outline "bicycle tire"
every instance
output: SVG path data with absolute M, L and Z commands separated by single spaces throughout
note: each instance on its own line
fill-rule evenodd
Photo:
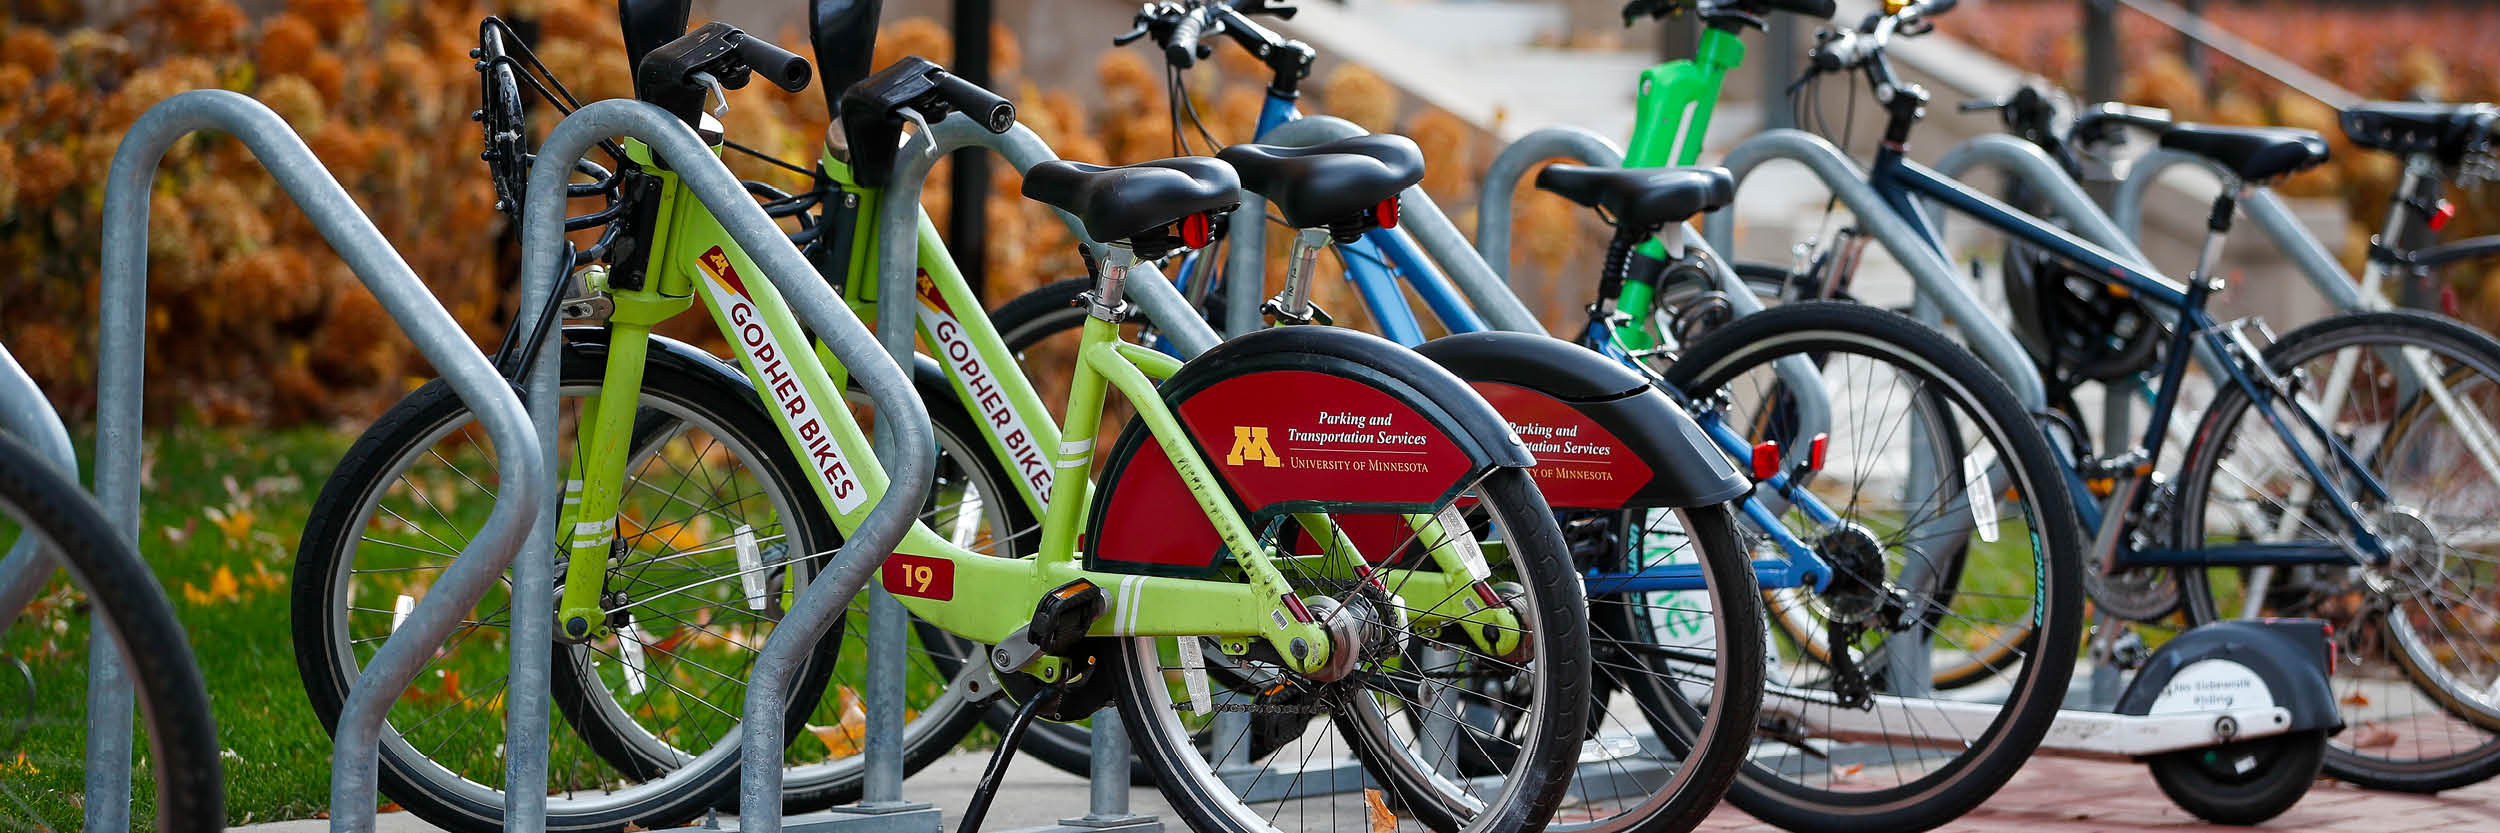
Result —
M 2436 792 L 2479 783 L 2500 772 L 2500 711 L 2462 699 L 2440 663 L 2420 655 L 2419 638 L 2409 641 L 2389 633 L 2415 630 L 2410 624 L 2400 629 L 2389 607 L 2401 610 L 2411 586 L 2400 577 L 2384 586 L 2361 578 L 2368 570 L 2346 571 L 2338 577 L 2325 568 L 2305 576 L 2325 585 L 2313 590 L 2278 585 L 2266 594 L 2268 614 L 2322 617 L 2333 623 L 2342 668 L 2335 680 L 2348 729 L 2330 740 L 2322 766 L 2329 776 L 2365 787 L 2416 793 Z M 2440 375 L 2442 383 L 2478 381 L 2482 392 L 2469 398 L 2489 408 L 2500 385 L 2500 343 L 2453 320 L 2406 310 L 2337 315 L 2294 330 L 2266 349 L 2263 360 L 2278 375 L 2315 364 L 2345 349 L 2371 344 L 2422 349 L 2456 367 Z M 2200 422 L 2179 482 L 2176 541 L 2204 540 L 2213 533 L 2208 520 L 2217 473 L 2227 472 L 2226 459 L 2254 434 L 2273 439 L 2266 427 L 2240 427 L 2252 400 L 2236 385 L 2224 385 Z M 2184 571 L 2187 615 L 2193 625 L 2238 615 L 2217 597 L 2233 585 L 2217 582 L 2237 573 L 2215 569 Z M 2371 456 L 2374 464 L 2389 465 L 2398 440 L 2428 430 L 2426 397 L 2413 393 Z M 2429 502 L 2449 502 L 2498 491 L 2488 480 L 2476 491 L 2442 478 Z M 2406 687 L 2448 718 L 2424 717 L 2420 706 L 2407 706 Z M 2366 606 L 2354 611 L 2336 601 L 2349 593 L 2367 598 Z M 2391 488 L 2406 489 L 2422 479 L 2380 476 Z M 2367 405 L 2359 391 L 2347 395 L 2347 412 Z M 2402 674 L 2397 686 L 2384 685 L 2388 663 Z M 2390 728 L 2387 718 L 2406 717 L 2403 728 Z M 2426 743 L 2422 738 L 2434 730 L 2446 736 Z M 2400 757 L 2408 739 L 2413 757 Z M 2477 470 L 2471 459 L 2456 470 Z
M 1335 731 L 1398 815 L 1436 831 L 1515 833 L 1543 828 L 1570 779 L 1585 729 L 1590 683 L 1587 655 L 1572 643 L 1585 639 L 1587 605 L 1551 512 L 1523 469 L 1494 469 L 1472 492 L 1482 517 L 1499 526 L 1520 586 L 1516 604 L 1536 641 L 1531 668 L 1535 702 L 1514 766 L 1497 778 L 1497 795 L 1471 804 L 1445 790 L 1466 788 L 1436 774 L 1433 765 L 1394 760 L 1388 716 L 1378 713 L 1385 688 L 1361 689 L 1375 677 L 1359 671 L 1354 694 L 1329 694 L 1327 733 Z M 1218 773 L 1202 748 L 1201 729 L 1183 725 L 1163 660 L 1166 640 L 1142 637 L 1119 640 L 1107 653 L 1121 715 L 1136 750 L 1174 810 L 1191 829 L 1211 833 L 1251 833 L 1305 822 L 1311 831 L 1348 829 L 1360 823 L 1339 818 L 1344 811 L 1366 819 L 1366 810 L 1345 808 L 1363 798 L 1328 798 L 1325 819 L 1310 823 L 1307 804 L 1302 813 L 1260 812 Z M 1298 742 L 1313 749 L 1336 746 L 1335 739 L 1315 742 L 1305 735 Z M 1238 746 L 1218 737 L 1215 749 Z
M 299 667 L 326 726 L 344 689 L 333 686 L 353 676 L 331 635 L 338 632 L 336 592 L 352 563 L 342 545 L 363 527 L 350 528 L 389 485 L 386 478 L 447 425 L 458 425 L 466 411 L 439 386 L 421 389 L 371 428 L 326 487 L 308 529 L 298 571 L 296 610 Z M 651 753 L 649 740 L 615 721 L 632 719 L 615 708 L 618 695 L 601 693 L 586 679 L 599 672 L 578 648 L 559 647 L 551 694 L 589 756 L 625 779 L 662 782 L 626 788 L 626 799 L 578 799 L 570 788 L 550 802 L 550 830 L 617 831 L 629 824 L 646 828 L 687 821 L 734 800 L 735 754 L 697 756 L 697 771 L 678 773 L 683 761 Z M 655 351 L 646 371 L 644 396 L 681 414 L 699 414 L 705 430 L 743 453 L 760 483 L 777 484 L 779 515 L 811 552 L 829 552 L 841 536 L 804 486 L 806 478 L 736 367 L 714 359 L 688 359 L 669 351 Z M 385 747 L 382 790 L 432 823 L 457 831 L 500 829 L 501 803 L 493 790 L 416 756 L 402 744 Z M 858 758 L 827 749 L 817 766 L 794 766 L 786 779 L 785 805 L 794 813 L 855 799 L 861 786 Z M 785 724 L 795 740 L 823 705 L 846 628 L 838 623 L 800 673 Z M 906 732 L 906 765 L 924 765 L 958 744 L 977 717 L 966 708 L 912 722 Z M 595 390 L 603 361 L 597 332 L 569 331 L 564 383 L 569 390 Z M 637 431 L 643 433 L 662 410 L 646 406 Z M 824 559 L 790 558 L 793 567 L 820 565 Z M 936 663 L 951 678 L 954 662 Z M 637 459 L 648 439 L 637 438 Z
M 0 432 L 0 521 L 14 522 L 21 536 L 31 533 L 50 543 L 48 550 L 57 557 L 118 650 L 141 710 L 140 725 L 147 742 L 146 772 L 152 776 L 157 829 L 166 833 L 215 833 L 225 828 L 223 770 L 213 713 L 197 661 L 165 592 L 145 561 L 82 488 L 55 468 L 51 461 L 13 437 Z M 74 798 L 61 804 L 64 825 L 29 820 L 39 828 L 70 829 L 83 821 L 82 806 Z M 0 778 L 0 797 L 14 798 L 11 814 L 33 811 L 35 805 Z M 25 611 L 11 610 L 0 621 L 1 633 Z M 18 766 L 25 766 L 24 750 L 8 750 Z M 36 702 L 30 687 L 29 708 Z
M 2027 597 L 2009 593 L 1990 598 L 2023 598 L 2030 620 L 2037 651 L 2024 652 L 2000 675 L 2007 690 L 2003 707 L 1975 737 L 1856 747 L 1897 775 L 1893 786 L 1858 790 L 1869 764 L 1806 754 L 1777 756 L 1778 744 L 1762 744 L 1729 791 L 1731 801 L 1763 821 L 1796 831 L 1854 828 L 1917 831 L 1948 823 L 1986 799 L 2004 784 L 2045 735 L 2065 693 L 2081 628 L 2081 538 L 2060 468 L 2046 441 L 2008 388 L 1968 351 L 1906 316 L 1847 302 L 1793 302 L 1733 322 L 1694 345 L 1669 371 L 1667 383 L 1696 396 L 1711 396 L 1751 369 L 1787 356 L 1860 357 L 1891 363 L 1904 378 L 1950 402 L 1965 425 L 1964 439 L 1989 443 L 1997 459 L 1986 467 L 1994 495 L 2009 491 L 2035 549 Z M 1763 707 L 1768 720 L 1779 710 L 1810 711 L 1812 688 L 1775 681 Z M 1935 765 L 1913 778 L 1897 773 L 1903 766 L 1897 748 L 1947 746 L 1930 760 L 1914 756 L 1907 766 Z M 1941 571 L 1957 583 L 1972 575 L 1961 554 Z M 1825 761 L 1821 787 L 1805 783 L 1809 757 Z M 1956 587 L 1951 599 L 1985 599 L 1971 588 Z M 1800 768 L 1794 779 L 1772 767 L 1794 760 Z M 2024 573 L 2010 569 L 1997 577 L 2020 583 Z M 1894 587 L 1887 572 L 1888 591 L 1919 592 L 1924 588 Z M 1830 666 L 1830 659 L 1806 659 L 1805 666 Z M 1831 586 L 1846 587 L 1840 564 Z M 1897 650 L 1897 639 L 1886 638 L 1880 650 Z M 2005 642 L 2004 633 L 1983 633 L 1981 638 Z M 1916 644 L 1924 644 L 1943 629 L 1930 629 Z M 1953 451 L 1969 467 L 1976 458 Z M 1869 680 L 1895 690 L 1898 683 Z M 1789 706 L 1783 697 L 1808 705 Z
M 1590 596 L 1591 648 L 1598 669 L 1601 705 L 1608 682 L 1629 692 L 1638 704 L 1649 729 L 1677 764 L 1675 777 L 1653 788 L 1655 805 L 1592 824 L 1554 824 L 1550 829 L 1612 833 L 1660 833 L 1695 829 L 1720 802 L 1741 769 L 1755 729 L 1767 674 L 1768 635 L 1758 624 L 1765 616 L 1751 553 L 1740 534 L 1735 512 L 1727 504 L 1676 511 L 1680 531 L 1691 539 L 1695 562 L 1701 565 L 1705 588 L 1707 598 L 1712 666 L 1707 672 L 1678 668 L 1662 649 L 1692 639 L 1668 622 L 1668 615 L 1696 610 L 1661 601 L 1658 594 L 1621 593 Z M 1630 555 L 1651 530 L 1631 526 L 1626 540 L 1608 555 L 1619 558 Z M 1707 704 L 1697 704 L 1684 687 L 1707 686 Z

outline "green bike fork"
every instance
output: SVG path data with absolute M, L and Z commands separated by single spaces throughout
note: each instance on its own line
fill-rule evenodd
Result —
M 1657 65 L 1641 73 L 1635 125 L 1624 163 L 1625 168 L 1696 165 L 1727 73 L 1741 64 L 1747 48 L 1733 29 L 1712 25 L 1704 28 L 1694 58 Z M 1627 281 L 1618 294 L 1616 308 L 1627 322 L 1615 328 L 1615 336 L 1623 348 L 1636 352 L 1655 348 L 1657 343 L 1645 326 L 1653 304 L 1655 288 L 1637 281 Z M 1656 260 L 1667 259 L 1663 248 L 1655 239 L 1642 242 L 1636 250 L 1640 256 Z

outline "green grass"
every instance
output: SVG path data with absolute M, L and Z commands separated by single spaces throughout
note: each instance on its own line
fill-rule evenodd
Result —
M 311 428 L 270 433 L 176 428 L 149 437 L 140 546 L 172 600 L 198 655 L 215 712 L 223 751 L 230 825 L 324 815 L 331 774 L 330 741 L 304 694 L 294 657 L 289 597 L 299 541 L 314 499 L 355 435 Z M 86 618 L 80 593 L 57 576 L 30 617 L 0 633 L 0 656 L 23 660 L 35 677 L 38 726 L 23 740 L 24 759 L 0 746 L 0 829 L 25 829 L 13 819 L 34 815 L 56 829 L 77 829 L 85 736 Z M 412 688 L 441 689 L 441 671 L 457 671 L 472 694 L 503 676 L 501 630 L 488 630 L 484 640 L 439 656 Z M 501 712 L 491 705 L 464 716 L 458 743 L 435 753 L 468 774 L 500 771 Z M 616 779 L 557 717 L 550 756 L 560 783 L 591 784 Z M 836 685 L 857 685 L 865 662 L 859 629 L 848 633 L 835 674 Z M 145 763 L 133 770 L 140 794 L 133 815 L 135 829 L 155 827 Z M 446 505 L 452 525 L 473 530 L 491 504 L 481 500 Z M 394 721 L 417 719 L 442 702 L 418 696 L 394 709 Z M 838 690 L 819 706 L 809 723 L 828 726 L 842 723 Z M 911 705 L 918 708 L 941 691 L 940 682 L 915 674 Z M 821 759 L 830 753 L 811 733 L 793 745 L 793 759 Z M 738 708 L 736 689 L 707 692 L 719 707 Z M 980 728 L 965 746 L 994 747 L 996 738 Z M 16 693 L 0 686 L 0 704 L 14 702 Z M 0 705 L 0 723 L 14 723 L 15 715 Z M 35 806 L 30 814 L 10 799 L 25 798 Z M 80 439 L 81 452 L 90 455 L 91 439 Z M 14 539 L 13 530 L 0 528 L 0 540 Z M 500 590 L 486 604 L 500 608 Z
M 330 770 L 328 739 L 302 693 L 291 648 L 287 588 L 297 537 L 323 478 L 353 437 L 320 429 L 266 433 L 177 429 L 148 438 L 139 546 L 165 587 L 194 645 L 210 693 L 225 759 L 230 824 L 313 816 L 325 809 Z M 27 663 L 35 678 L 39 722 L 6 768 L 7 791 L 31 799 L 40 818 L 74 826 L 83 777 L 87 619 L 80 596 L 64 578 L 55 578 L 32 621 L 22 621 L 0 636 L 0 652 Z M 142 785 L 133 827 L 153 828 L 152 800 L 143 768 L 133 778 Z M 81 453 L 91 455 L 91 440 L 81 440 Z

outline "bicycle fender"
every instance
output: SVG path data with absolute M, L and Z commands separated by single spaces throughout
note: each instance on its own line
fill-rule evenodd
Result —
M 2194 628 L 2168 641 L 2148 659 L 2117 704 L 2116 713 L 2133 715 L 2272 706 L 2289 711 L 2292 724 L 2281 731 L 2340 730 L 2344 726 L 2329 680 L 2328 656 L 2332 648 L 2324 621 L 2315 619 L 2226 620 Z
M 1255 531 L 1297 512 L 1327 512 L 1349 527 L 1403 526 L 1402 513 L 1430 512 L 1497 467 L 1531 468 L 1536 461 L 1493 407 L 1462 380 L 1416 353 L 1376 336 L 1336 327 L 1300 326 L 1261 330 L 1227 341 L 1187 362 L 1159 391 L 1226 494 Z M 1086 528 L 1088 569 L 1166 575 L 1203 575 L 1221 564 L 1225 548 L 1177 470 L 1142 421 L 1132 418 L 1113 447 Z M 1364 547 L 1366 558 L 1386 559 L 1390 547 Z
M 1505 332 L 1482 332 L 1447 336 L 1424 344 L 1416 350 L 1464 379 L 1502 413 L 1538 461 L 1531 473 L 1550 505 L 1557 509 L 1688 508 L 1724 503 L 1745 494 L 1750 485 L 1682 409 L 1638 373 L 1598 353 L 1545 335 Z

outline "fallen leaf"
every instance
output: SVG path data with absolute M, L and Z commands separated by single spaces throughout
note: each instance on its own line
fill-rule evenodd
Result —
M 830 757 L 843 758 L 859 754 L 863 748 L 866 716 L 857 691 L 849 686 L 838 686 L 837 691 L 837 711 L 839 718 L 834 726 L 805 725 L 806 729 L 828 748 Z
M 1398 819 L 1389 809 L 1384 802 L 1382 793 L 1379 789 L 1365 788 L 1364 793 L 1366 804 L 1366 813 L 1371 833 L 1395 833 L 1398 827 Z
M 2399 738 L 2396 732 L 2377 722 L 2364 722 L 2361 726 L 2354 728 L 2345 740 L 2351 748 L 2362 749 L 2394 746 Z
M 250 507 L 239 506 L 229 512 L 212 507 L 206 511 L 206 515 L 228 539 L 240 539 L 248 537 L 252 529 L 256 514 Z
M 2372 702 L 2363 692 L 2356 690 L 2342 698 L 2339 702 L 2344 705 L 2360 707 L 2368 707 Z

